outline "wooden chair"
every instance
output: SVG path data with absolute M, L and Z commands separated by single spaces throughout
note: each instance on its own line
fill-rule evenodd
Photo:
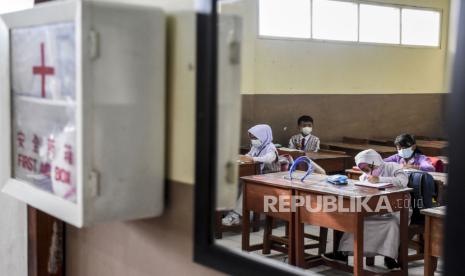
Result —
M 262 254 L 270 254 L 272 249 L 273 250 L 286 254 L 288 253 L 289 241 L 289 231 L 288 222 L 285 223 L 285 236 L 277 236 L 272 233 L 273 229 L 276 225 L 276 222 L 274 218 L 270 216 L 266 216 L 264 230 L 263 241 L 263 245 Z M 323 255 L 326 251 L 327 234 L 328 230 L 327 228 L 320 227 L 320 231 L 319 236 L 314 235 L 306 233 L 304 237 L 318 242 L 316 243 L 307 244 L 303 247 L 306 249 L 313 249 L 318 248 L 318 255 Z M 309 255 L 310 259 L 317 257 L 315 255 Z

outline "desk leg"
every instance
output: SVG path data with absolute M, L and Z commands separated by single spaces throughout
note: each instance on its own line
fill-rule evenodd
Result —
M 247 200 L 248 194 L 247 196 L 246 189 L 247 185 L 244 181 L 243 186 L 243 192 L 242 190 L 243 196 L 243 200 L 242 204 L 243 204 L 242 225 L 242 250 L 247 251 L 249 251 L 250 243 L 250 211 L 247 207 Z
M 322 255 L 326 253 L 327 238 L 328 228 L 322 227 L 320 227 L 319 236 L 319 244 L 318 255 Z
M 364 227 L 364 219 L 362 215 L 361 214 L 357 214 L 356 221 L 357 228 L 354 234 L 354 267 L 353 272 L 354 270 L 354 276 L 359 276 L 363 275 L 363 257 L 364 237 L 363 233 Z
M 343 234 L 343 232 L 333 229 L 333 250 L 334 254 L 338 250 L 341 238 Z
M 294 214 L 291 212 L 289 215 L 289 232 L 288 239 L 289 243 L 288 252 L 289 264 L 295 266 L 296 264 L 296 241 L 295 237 L 296 233 L 295 226 L 296 228 Z M 303 246 L 303 241 L 302 244 Z
M 434 274 L 432 262 L 431 249 L 431 238 L 430 240 L 431 234 L 431 217 L 429 216 L 425 216 L 425 229 L 424 242 L 425 246 L 424 251 L 424 275 L 426 276 L 430 276 Z
M 304 234 L 304 224 L 299 222 L 298 218 L 295 231 L 296 229 L 296 265 L 301 268 L 306 268 L 305 259 L 305 255 Z
M 267 215 L 265 219 L 265 224 L 263 238 L 263 248 L 262 253 L 265 254 L 270 254 L 271 252 L 271 242 L 270 237 L 272 234 L 273 217 Z
M 400 245 L 399 256 L 398 260 L 401 268 L 402 274 L 403 275 L 408 275 L 408 241 L 409 243 L 408 234 L 408 213 L 409 209 L 407 208 L 402 208 L 400 212 Z

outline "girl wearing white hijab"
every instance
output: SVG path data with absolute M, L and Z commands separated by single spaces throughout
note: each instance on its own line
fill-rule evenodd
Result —
M 276 148 L 272 142 L 273 138 L 272 134 L 272 130 L 270 126 L 265 124 L 259 124 L 261 125 L 256 125 L 248 130 L 248 134 L 252 145 L 251 149 L 245 156 L 241 156 L 241 161 L 248 162 L 260 162 L 260 173 L 262 174 L 276 172 L 280 171 L 278 153 Z M 227 226 L 240 224 L 242 213 L 242 193 L 240 193 L 235 210 L 228 213 L 222 220 L 222 224 Z
M 272 134 L 272 130 L 270 126 L 265 124 L 259 124 L 261 125 L 256 125 L 248 130 L 248 134 L 252 145 L 251 149 L 245 156 L 241 156 L 241 161 L 248 162 L 260 162 L 260 172 L 261 174 L 279 171 L 278 153 L 276 148 L 272 142 L 273 138 Z
M 379 255 L 385 256 L 384 262 L 387 269 L 394 269 L 400 267 L 396 260 L 398 256 L 399 244 L 399 231 L 400 217 L 399 213 L 392 214 L 378 215 L 367 217 L 364 222 L 364 255 L 368 257 Z M 391 183 L 396 186 L 401 187 L 407 187 L 408 181 L 408 176 L 403 170 L 401 165 L 394 163 L 386 163 L 378 153 L 372 149 L 368 149 L 359 153 L 355 157 L 355 161 L 357 165 L 364 173 L 360 178 L 361 181 Z M 326 258 L 334 260 L 347 262 L 347 256 L 353 254 L 353 235 L 345 232 L 341 239 L 338 252 L 323 255 Z

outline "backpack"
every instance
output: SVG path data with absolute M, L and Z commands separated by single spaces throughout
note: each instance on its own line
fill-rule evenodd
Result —
M 408 187 L 413 188 L 413 191 L 411 192 L 411 196 L 413 200 L 411 206 L 413 211 L 411 219 L 411 224 L 424 224 L 424 216 L 420 212 L 421 209 L 424 209 L 434 207 L 433 202 L 433 197 L 437 197 L 437 189 L 435 184 L 434 179 L 431 175 L 426 172 L 413 171 L 411 172 L 407 172 L 409 178 Z

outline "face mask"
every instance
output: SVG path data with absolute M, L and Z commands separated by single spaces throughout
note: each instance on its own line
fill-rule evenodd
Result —
M 402 149 L 398 150 L 398 152 L 399 156 L 405 159 L 410 158 L 413 154 L 414 152 L 411 147 L 410 148 Z
M 309 135 L 312 131 L 312 127 L 305 127 L 303 128 L 302 129 L 302 134 L 305 136 Z
M 261 142 L 261 141 L 257 139 L 255 139 L 251 140 L 251 142 L 252 146 L 256 148 L 260 147 L 262 143 Z

